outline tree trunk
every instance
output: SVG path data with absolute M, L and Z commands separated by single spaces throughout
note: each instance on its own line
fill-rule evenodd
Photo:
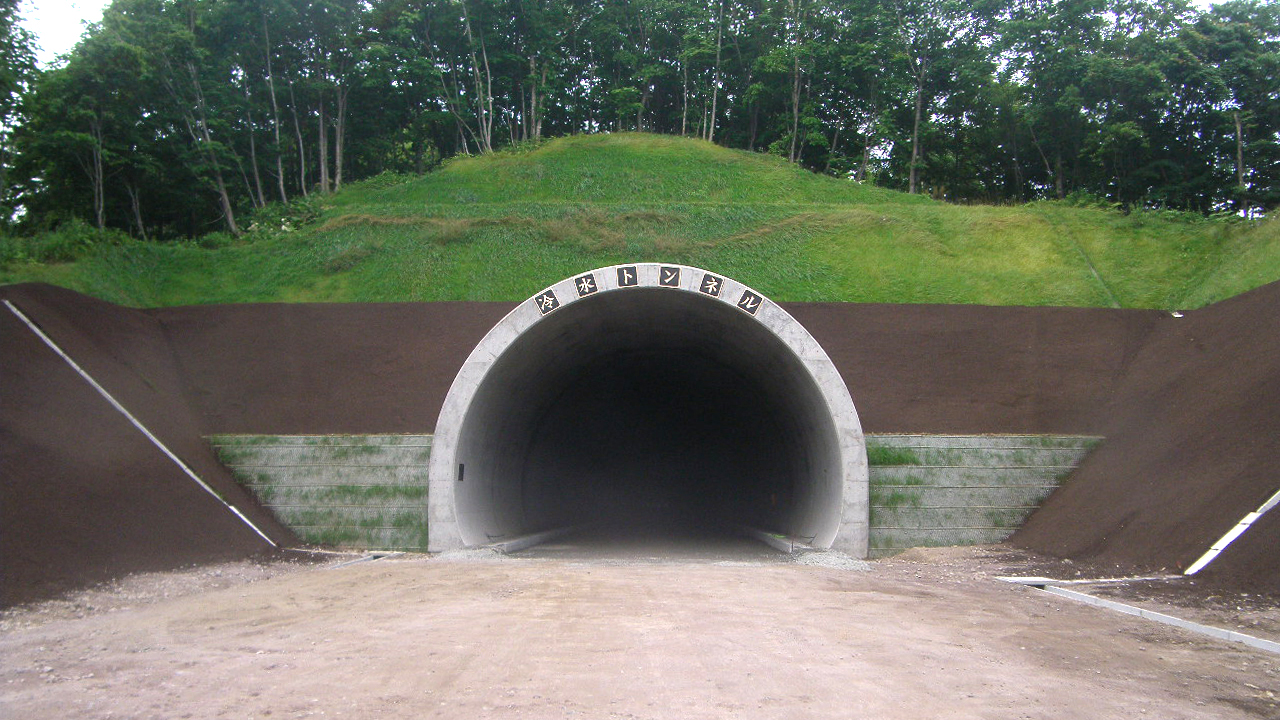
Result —
M 342 186 L 345 154 L 345 134 L 348 103 L 349 86 L 340 85 L 337 90 L 337 114 L 335 124 L 335 153 L 334 191 L 340 190 Z
M 688 66 L 687 62 L 683 60 L 680 62 L 682 73 L 682 103 L 681 130 L 680 134 L 682 137 L 687 135 L 687 121 L 689 93 Z
M 831 167 L 831 160 L 837 150 L 841 132 L 844 126 L 837 126 L 828 148 L 827 159 L 823 170 L 824 174 L 829 172 Z
M 177 78 L 179 74 L 169 62 L 168 58 L 162 56 L 166 70 L 163 83 L 173 99 L 181 106 L 185 108 L 181 116 L 189 135 L 211 169 L 224 220 L 230 233 L 238 237 L 241 233 L 236 223 L 234 209 L 223 177 L 220 160 L 214 150 L 209 126 L 207 105 L 200 81 L 199 73 L 194 63 L 190 61 L 185 62 L 185 71 L 190 81 L 193 96 L 189 98 L 177 88 Z
M 922 62 L 917 78 L 912 140 L 912 151 L 909 169 L 909 194 L 915 194 L 917 190 L 918 166 L 920 155 L 919 131 L 922 120 L 923 108 L 924 76 L 926 65 Z
M 241 233 L 236 222 L 234 208 L 224 181 L 221 169 L 221 165 L 213 150 L 213 142 L 209 129 L 206 105 L 202 89 L 198 80 L 198 73 L 193 65 L 188 65 L 193 80 L 193 84 L 196 94 L 196 107 L 200 114 L 198 123 L 208 158 L 213 170 L 220 203 L 224 214 L 224 219 L 231 234 L 238 237 Z
M 706 135 L 706 140 L 713 143 L 717 118 L 718 92 L 721 82 L 721 66 L 724 10 L 724 1 L 720 0 L 717 24 L 717 40 L 714 71 L 713 76 L 711 113 Z
M 246 191 L 246 195 L 257 208 L 257 204 L 255 199 L 254 190 L 240 157 L 236 154 L 235 159 L 237 167 L 242 177 L 242 181 Z
M 868 134 L 864 142 L 864 148 L 862 154 L 862 159 L 858 170 L 855 176 L 855 180 L 859 182 L 865 181 L 869 164 L 869 151 L 874 141 L 874 135 Z
M 794 57 L 793 66 L 791 133 L 789 157 L 790 162 L 796 162 L 799 133 L 800 85 L 800 67 L 798 51 Z
M 246 84 L 245 90 L 246 100 L 246 123 L 249 139 L 250 161 L 256 194 L 250 194 L 254 199 L 256 207 L 262 207 L 266 205 L 258 163 L 252 118 L 249 108 L 251 97 Z
M 1236 162 L 1237 198 L 1236 202 L 1238 211 L 1245 211 L 1245 194 L 1246 186 L 1244 176 L 1245 172 L 1244 167 L 1243 146 L 1243 130 L 1239 112 L 1237 110 L 1233 115 L 1236 131 Z
M 530 84 L 525 139 L 537 141 L 541 136 L 541 108 L 540 103 L 543 99 L 539 92 L 539 88 L 545 84 L 546 72 L 546 62 L 539 68 L 536 56 L 530 56 L 529 61 L 530 75 Z
M 798 4 L 798 0 L 789 0 L 795 24 L 795 28 L 793 32 L 793 62 L 791 124 L 791 135 L 789 155 L 789 161 L 798 162 L 800 105 L 801 95 L 800 36 L 800 29 L 803 19 Z
M 91 133 L 93 140 L 91 151 L 91 161 L 90 176 L 94 199 L 94 206 L 96 227 L 100 230 L 105 229 L 105 175 L 103 155 L 103 134 L 99 118 L 95 115 L 91 122 Z
M 541 66 L 538 87 L 544 88 L 544 92 L 539 95 L 539 102 L 535 107 L 534 117 L 535 123 L 533 138 L 536 141 L 541 139 L 542 135 L 543 116 L 545 101 L 545 91 L 548 69 L 546 61 Z
M 1016 122 L 1011 123 L 1010 138 L 1010 143 L 1012 150 L 1012 158 L 1014 174 L 1015 190 L 1014 195 L 1019 203 L 1024 202 L 1023 187 L 1024 187 L 1023 174 L 1021 166 L 1019 146 L 1017 140 L 1017 127 Z
M 1065 184 L 1062 169 L 1062 160 L 1061 151 L 1055 153 L 1054 181 L 1056 197 L 1060 200 L 1065 198 Z
M 328 120 L 326 116 L 324 98 L 322 92 L 318 105 L 318 140 L 317 144 L 318 154 L 319 183 L 318 187 L 321 194 L 328 194 L 330 190 L 329 159 L 328 154 Z
M 263 13 L 262 20 L 265 48 L 265 55 L 267 75 L 267 82 L 272 110 L 273 127 L 276 161 L 276 175 L 279 195 L 282 203 L 288 203 L 288 196 L 286 191 L 282 158 L 279 109 L 274 86 L 274 77 L 272 63 L 272 48 L 265 13 Z
M 473 76 L 477 121 L 477 139 L 482 153 L 489 153 L 492 149 L 492 80 L 487 57 L 487 50 L 481 37 L 480 54 L 478 58 L 466 0 L 461 1 L 464 23 L 464 32 L 469 45 Z M 481 60 L 483 60 L 483 74 Z
M 145 243 L 148 239 L 140 208 L 140 194 L 138 188 L 131 182 L 126 182 L 124 185 L 130 199 L 131 209 L 134 223 L 137 228 L 140 237 Z
M 224 219 L 228 227 L 229 232 L 234 236 L 239 237 L 241 233 L 236 223 L 234 214 L 234 210 L 229 198 L 229 194 L 224 182 L 222 174 L 220 170 L 215 170 L 215 185 L 219 195 L 220 204 L 224 214 Z
M 301 194 L 304 198 L 308 196 L 307 184 L 306 155 L 306 148 L 303 139 L 300 122 L 297 111 L 297 103 L 294 92 L 292 80 L 289 83 L 289 89 L 291 108 L 291 112 L 295 129 L 296 139 L 299 156 L 299 186 Z

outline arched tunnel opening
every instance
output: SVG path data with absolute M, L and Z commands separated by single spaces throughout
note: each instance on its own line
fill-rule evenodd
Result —
M 779 335 L 739 306 L 698 292 L 634 286 L 599 293 L 564 304 L 507 340 L 466 396 L 447 465 L 433 458 L 432 492 L 448 487 L 460 545 L 483 545 L 568 527 L 589 529 L 587 536 L 601 540 L 642 535 L 695 539 L 752 528 L 826 547 L 837 537 L 847 500 L 849 448 L 827 396 L 807 362 Z M 447 467 L 450 482 L 441 481 Z

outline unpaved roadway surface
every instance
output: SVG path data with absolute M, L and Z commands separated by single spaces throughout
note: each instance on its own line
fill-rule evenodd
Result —
M 0 623 L 0 709 L 12 718 L 700 718 L 1280 718 L 1280 657 L 1101 610 L 992 579 L 1004 570 L 1002 549 L 918 551 L 865 568 L 798 564 L 776 559 L 449 559 L 406 556 L 353 564 L 255 566 L 245 563 L 138 578 L 104 591 L 6 612 Z M 1276 610 L 1261 612 L 1272 623 Z

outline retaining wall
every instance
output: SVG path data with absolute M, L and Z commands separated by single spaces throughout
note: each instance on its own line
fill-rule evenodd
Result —
M 912 547 L 982 544 L 1002 541 L 1018 528 L 1099 441 L 1098 437 L 1025 435 L 1007 436 L 866 435 L 870 473 L 870 557 L 883 557 Z M 427 546 L 427 471 L 432 445 L 432 435 L 218 435 L 209 441 L 236 478 L 305 542 L 348 549 L 425 551 Z
M 1100 441 L 1099 437 L 1026 435 L 998 436 L 871 435 L 867 437 L 870 492 L 870 524 L 869 557 L 884 557 L 912 547 L 984 544 L 1002 541 L 1014 532 Z
M 223 463 L 232 471 L 233 475 L 305 543 L 343 548 L 420 551 L 427 547 L 427 470 L 432 444 L 431 435 L 313 435 L 301 436 L 221 435 L 208 438 Z

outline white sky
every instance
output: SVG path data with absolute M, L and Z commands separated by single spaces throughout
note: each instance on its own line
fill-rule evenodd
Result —
M 46 67 L 58 56 L 72 49 L 83 33 L 86 22 L 97 22 L 101 20 L 103 9 L 110 4 L 110 0 L 24 0 L 20 8 L 24 26 L 35 34 L 39 48 L 37 58 L 42 67 Z M 1193 5 L 1205 8 L 1212 4 L 1214 0 L 1193 0 Z
M 103 9 L 110 4 L 110 0 L 23 0 L 19 9 L 23 26 L 35 34 L 38 47 L 37 58 L 42 67 L 47 67 L 58 55 L 68 52 L 79 40 L 84 31 L 86 22 L 97 22 L 101 20 Z

